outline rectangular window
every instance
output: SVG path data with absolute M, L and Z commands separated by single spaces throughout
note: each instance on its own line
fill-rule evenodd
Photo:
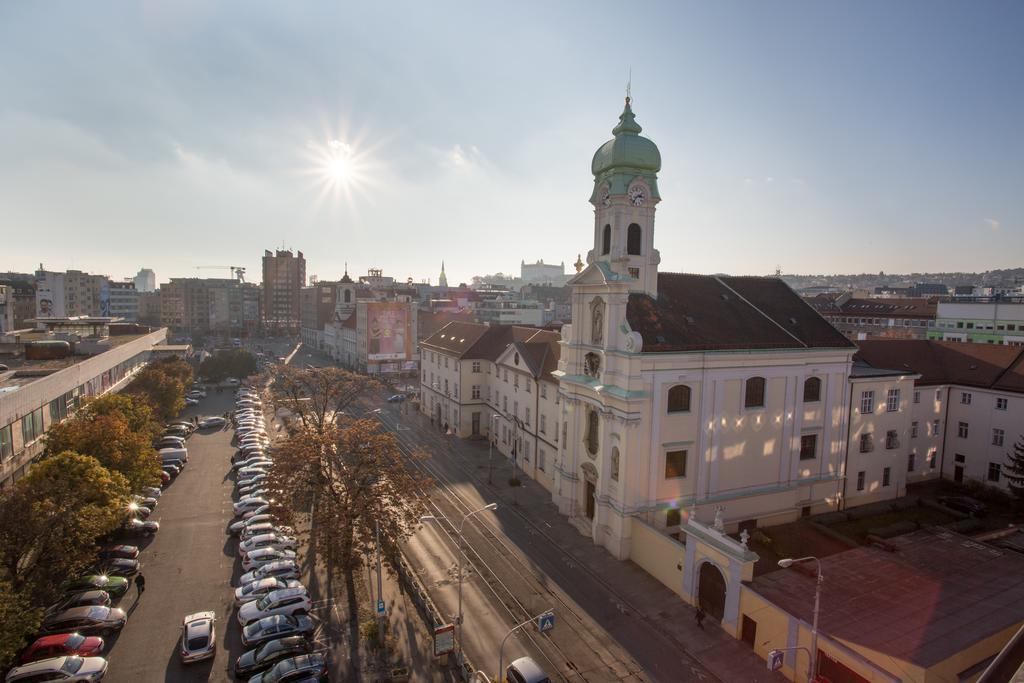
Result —
M 805 434 L 801 436 L 799 460 L 807 460 L 816 458 L 817 434 Z
M 481 393 L 479 385 L 473 385 L 471 391 L 471 399 L 480 399 L 480 395 Z
M 544 471 L 546 468 L 546 451 L 542 448 L 538 450 L 537 461 L 537 465 L 539 470 Z
M 508 369 L 506 368 L 503 373 L 503 381 L 507 383 L 508 381 Z
M 992 445 L 997 446 L 1004 446 L 1004 430 L 1002 429 L 994 428 L 992 434 Z
M 752 377 L 746 380 L 745 387 L 745 394 L 744 407 L 749 408 L 757 408 L 764 407 L 765 403 L 765 378 L 761 377 Z
M 990 462 L 988 468 L 987 479 L 989 482 L 998 483 L 1001 478 L 1001 463 L 996 463 Z
M 907 472 L 910 473 L 914 472 L 915 466 L 915 459 L 916 455 L 913 451 L 908 454 L 907 468 Z
M 531 421 L 531 411 L 529 407 L 525 407 L 525 417 L 524 421 L 526 425 L 530 425 Z
M 961 404 L 970 405 L 972 401 L 972 394 L 969 392 L 961 392 Z
M 674 450 L 666 452 L 665 469 L 665 479 L 681 478 L 686 476 L 686 470 L 687 450 Z
M 453 388 L 454 389 L 453 393 L 455 398 L 457 399 L 459 395 L 459 385 L 460 384 L 456 383 Z
M 666 527 L 675 527 L 681 525 L 681 511 L 677 508 L 669 508 L 666 512 Z
M 864 453 L 873 452 L 873 437 L 871 433 L 865 433 L 860 436 L 860 452 Z
M 471 373 L 481 373 L 481 365 L 480 361 L 472 361 L 471 368 Z
M 920 403 L 921 393 L 918 389 L 913 392 L 913 402 L 914 404 L 918 404 Z
M 883 470 L 883 474 L 882 485 L 884 487 L 889 487 L 891 480 L 891 468 L 886 466 Z
M 444 383 L 444 390 L 445 394 L 449 394 L 449 380 L 445 378 Z
M 919 425 L 918 421 L 912 421 L 911 426 L 911 438 L 917 438 L 919 434 Z
M 503 397 L 503 409 L 506 413 L 508 410 L 508 399 L 507 395 Z
M 955 463 L 965 464 L 966 459 L 965 455 L 961 454 L 955 454 L 954 459 Z
M 940 420 L 936 419 L 932 423 L 932 428 L 933 430 L 932 435 L 937 437 L 940 433 L 941 426 L 940 424 Z
M 525 383 L 525 387 L 526 393 L 532 393 L 532 382 L 528 381 Z
M 886 449 L 894 449 L 899 447 L 898 435 L 896 430 L 888 430 L 886 434 Z
M 928 459 L 928 464 L 930 469 L 936 469 L 937 465 L 937 450 L 933 449 L 929 454 Z
M 9 458 L 13 455 L 13 446 L 12 429 L 10 424 L 0 427 L 0 461 L 3 461 Z
M 547 397 L 547 386 L 543 381 L 540 385 L 540 394 L 542 399 L 546 399 Z
M 859 471 L 857 475 L 857 480 L 856 491 L 864 491 L 865 487 L 865 471 Z
M 449 359 L 446 355 L 444 358 L 444 366 L 446 369 L 449 368 Z
M 564 450 L 566 444 L 567 436 L 567 422 L 563 422 L 562 431 L 562 447 Z M 557 436 L 556 439 L 557 441 Z
M 941 402 L 942 397 L 941 393 L 942 395 L 941 389 L 935 391 L 935 401 L 937 402 Z
M 887 412 L 896 412 L 899 410 L 900 398 L 900 389 L 889 389 L 887 393 L 886 404 L 886 408 Z
M 873 414 L 874 410 L 874 391 L 863 391 L 861 395 L 860 410 L 860 414 Z
M 967 422 L 960 421 L 958 424 L 958 434 L 959 438 L 968 438 L 969 430 L 969 426 Z
M 513 377 L 514 382 L 514 386 L 517 390 L 518 388 L 520 383 L 519 381 L 520 379 L 518 374 L 515 374 Z
M 1006 411 L 1008 408 L 1008 398 L 996 398 L 996 410 Z
M 513 415 L 517 417 L 518 417 L 518 401 L 514 401 L 513 404 Z
M 539 430 L 541 434 L 546 434 L 546 415 L 541 412 L 539 419 Z

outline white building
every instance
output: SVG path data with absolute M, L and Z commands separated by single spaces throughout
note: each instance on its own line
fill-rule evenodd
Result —
M 109 282 L 109 316 L 122 318 L 126 321 L 137 321 L 139 311 L 139 292 L 136 288 L 134 282 L 129 280 L 125 282 Z
M 549 284 L 557 286 L 563 285 L 568 281 L 569 276 L 565 271 L 565 264 L 563 260 L 559 265 L 551 264 L 547 264 L 541 259 L 536 262 L 527 264 L 524 259 L 521 263 L 521 279 L 524 284 Z
M 140 292 L 151 292 L 156 290 L 156 280 L 155 273 L 152 269 L 146 268 L 142 268 L 133 279 L 136 291 Z

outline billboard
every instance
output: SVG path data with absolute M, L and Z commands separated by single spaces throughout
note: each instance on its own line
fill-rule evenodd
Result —
M 65 316 L 64 285 L 64 274 L 39 270 L 36 275 L 36 305 L 35 318 L 52 318 Z
M 410 328 L 409 304 L 397 302 L 369 302 L 367 306 L 367 359 L 371 361 L 389 360 L 396 361 L 403 361 L 412 357 L 412 348 L 413 332 Z

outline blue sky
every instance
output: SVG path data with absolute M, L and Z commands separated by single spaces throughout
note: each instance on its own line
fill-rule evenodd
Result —
M 804 273 L 976 270 L 1024 265 L 1024 4 L 1016 2 L 533 3 L 411 2 L 149 2 L 0 2 L 0 269 L 75 268 L 122 277 L 151 266 L 159 276 L 228 276 L 197 265 L 245 265 L 257 280 L 262 249 L 286 246 L 305 251 L 308 272 L 328 279 L 378 266 L 394 277 L 436 278 L 442 258 L 454 283 L 484 272 L 517 271 L 521 259 L 571 263 L 592 245 L 590 157 L 616 123 L 630 66 L 636 117 L 663 155 L 655 239 L 664 270 L 766 274 L 776 269 Z M 349 146 L 353 168 L 349 183 L 328 185 L 323 160 L 333 139 Z

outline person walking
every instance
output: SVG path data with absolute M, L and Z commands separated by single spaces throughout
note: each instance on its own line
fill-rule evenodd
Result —
M 135 576 L 135 583 L 138 593 L 138 595 L 140 598 L 145 589 L 145 579 L 144 574 L 140 573 Z
M 706 614 L 702 606 L 698 604 L 695 615 L 696 622 L 698 627 L 702 630 L 704 630 L 703 624 Z

